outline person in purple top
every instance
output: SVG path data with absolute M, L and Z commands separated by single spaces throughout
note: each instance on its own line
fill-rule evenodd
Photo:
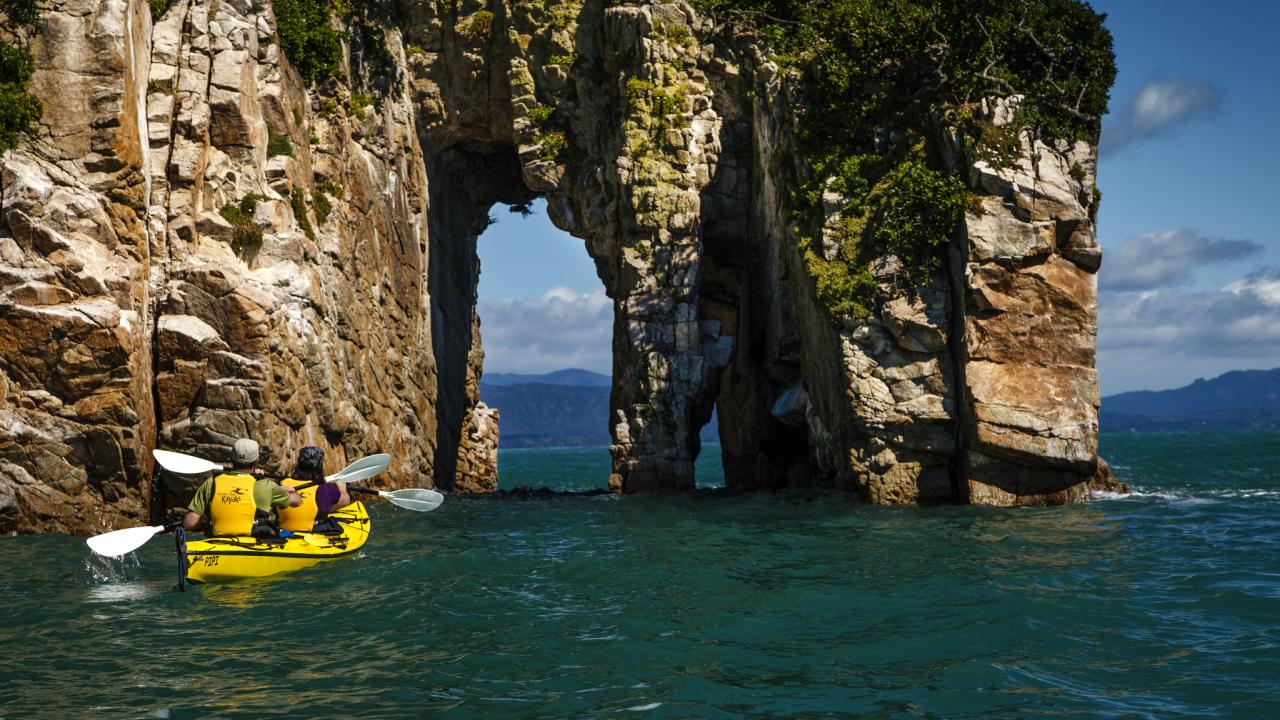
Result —
M 299 532 L 341 532 L 341 527 L 327 517 L 330 512 L 351 504 L 351 499 L 345 483 L 339 482 L 333 483 L 324 483 L 300 490 L 302 504 L 297 507 L 278 510 L 281 529 Z M 311 446 L 301 448 L 297 465 L 291 475 L 280 483 L 286 487 L 297 486 L 317 480 L 324 481 L 324 453 L 320 448 Z

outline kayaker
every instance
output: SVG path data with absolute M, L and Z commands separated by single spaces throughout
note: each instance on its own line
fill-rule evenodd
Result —
M 300 506 L 303 501 L 297 492 L 283 487 L 268 479 L 260 477 L 262 470 L 256 466 L 259 456 L 259 444 L 250 438 L 240 438 L 233 444 L 231 454 L 232 469 L 206 480 L 197 490 L 188 507 L 183 523 L 186 530 L 192 530 L 198 525 L 202 516 L 209 515 L 211 527 L 209 536 L 274 535 L 276 530 L 267 522 L 271 508 L 281 509 Z
M 327 517 L 330 511 L 349 505 L 351 500 L 346 484 L 341 482 L 333 483 L 323 483 L 300 491 L 302 502 L 301 506 L 279 509 L 278 514 L 281 528 L 298 532 L 340 532 L 341 528 Z M 324 452 L 320 447 L 308 446 L 300 450 L 297 464 L 292 474 L 280 483 L 287 488 L 318 480 L 324 481 Z

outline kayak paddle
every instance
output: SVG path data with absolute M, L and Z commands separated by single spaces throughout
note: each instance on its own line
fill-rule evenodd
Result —
M 176 522 L 164 525 L 127 528 L 109 532 L 88 538 L 86 542 L 92 551 L 100 555 L 117 558 L 127 554 L 141 547 L 157 534 L 173 530 L 181 524 Z
M 156 449 L 152 451 L 154 458 L 164 469 L 177 474 L 188 475 L 194 475 L 223 470 L 223 466 L 198 457 L 175 452 Z
M 429 512 L 440 506 L 444 501 L 444 496 L 440 493 L 431 489 L 411 488 L 389 491 L 371 489 L 348 486 L 348 491 L 358 493 L 381 496 L 387 499 L 393 504 L 399 507 L 420 512 Z
M 173 530 L 181 525 L 180 521 L 164 525 L 127 528 L 100 534 L 89 538 L 85 541 L 93 552 L 108 557 L 121 557 L 141 547 L 157 534 Z M 225 469 L 220 465 L 197 457 L 169 451 L 153 450 L 153 456 L 165 469 L 180 474 L 198 474 Z M 326 477 L 327 482 L 356 481 L 374 476 L 386 468 L 390 461 L 389 454 L 376 454 L 358 460 L 337 473 Z
M 195 475 L 224 470 L 224 466 L 201 458 L 181 453 L 156 449 L 152 451 L 153 456 L 164 469 L 181 475 Z M 342 470 L 324 479 L 329 482 L 354 482 L 369 478 L 385 470 L 391 459 L 390 454 L 380 453 L 362 458 L 352 463 Z

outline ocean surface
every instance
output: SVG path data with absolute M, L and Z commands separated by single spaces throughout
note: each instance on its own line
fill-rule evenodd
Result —
M 1138 492 L 1071 507 L 1035 509 L 865 507 L 830 493 L 618 497 L 452 498 L 428 515 L 375 504 L 373 534 L 362 555 L 270 580 L 174 591 L 172 542 L 161 536 L 123 562 L 98 561 L 77 537 L 0 537 L 0 718 L 258 718 L 262 717 L 461 718 L 826 718 L 1273 718 L 1280 714 L 1280 436 L 1276 431 L 1105 435 L 1102 451 Z M 504 487 L 603 488 L 609 465 L 606 449 L 507 450 L 500 459 Z M 714 486 L 717 448 L 709 446 L 701 482 Z

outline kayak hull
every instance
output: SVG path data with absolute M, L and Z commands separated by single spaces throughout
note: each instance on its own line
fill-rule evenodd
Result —
M 372 526 L 364 503 L 356 502 L 329 514 L 344 528 L 341 535 L 310 533 L 296 533 L 286 538 L 257 538 L 250 536 L 214 537 L 186 542 L 187 581 L 195 583 L 215 583 L 269 576 L 300 569 L 354 554 L 364 546 Z

